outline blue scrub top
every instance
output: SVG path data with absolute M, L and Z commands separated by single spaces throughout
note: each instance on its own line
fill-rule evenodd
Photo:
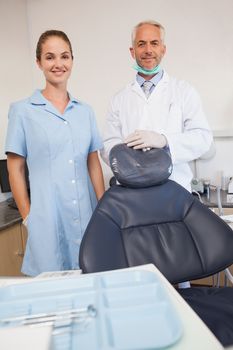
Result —
M 79 268 L 78 259 L 80 243 L 85 230 L 96 204 L 96 197 L 89 176 L 87 165 L 88 154 L 102 148 L 102 143 L 98 132 L 94 114 L 91 108 L 87 105 L 78 101 L 70 96 L 70 100 L 64 113 L 60 114 L 52 104 L 44 98 L 38 89 L 31 97 L 12 104 L 9 113 L 9 119 L 5 151 L 20 155 L 26 158 L 29 171 L 31 204 L 28 220 L 28 239 L 22 269 L 23 274 L 34 276 L 45 271 L 75 269 Z

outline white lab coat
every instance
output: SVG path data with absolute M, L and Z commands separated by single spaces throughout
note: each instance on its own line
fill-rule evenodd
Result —
M 146 130 L 152 130 L 166 135 L 172 158 L 173 166 L 173 171 L 170 178 L 190 190 L 190 183 L 193 175 L 189 166 L 188 162 L 198 158 L 209 149 L 212 141 L 212 134 L 202 108 L 201 100 L 195 89 L 186 82 L 169 77 L 165 71 L 163 76 L 147 100 L 141 88 L 136 80 L 127 86 L 113 97 L 110 105 L 103 136 L 104 146 L 101 155 L 105 162 L 108 163 L 109 153 L 111 149 L 115 144 L 122 143 L 126 137 L 137 129 Z

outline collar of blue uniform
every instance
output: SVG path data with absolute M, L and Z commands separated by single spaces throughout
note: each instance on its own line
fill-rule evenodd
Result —
M 42 90 L 37 89 L 30 98 L 30 102 L 35 105 L 45 105 L 49 102 L 42 94 Z M 68 94 L 71 103 L 78 103 L 80 102 L 69 93 Z

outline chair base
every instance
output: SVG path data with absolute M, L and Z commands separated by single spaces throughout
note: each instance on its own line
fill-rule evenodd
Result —
M 202 287 L 191 287 L 193 288 L 181 289 L 177 289 L 178 292 L 198 315 L 212 332 L 221 343 L 225 347 L 233 344 L 233 288 L 231 287 L 216 288 Z

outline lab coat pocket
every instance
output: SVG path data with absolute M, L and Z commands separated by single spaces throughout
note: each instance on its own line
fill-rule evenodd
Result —
M 182 132 L 183 124 L 183 120 L 182 111 L 179 105 L 178 106 L 175 102 L 171 102 L 168 107 L 165 129 L 167 132 L 172 133 Z

